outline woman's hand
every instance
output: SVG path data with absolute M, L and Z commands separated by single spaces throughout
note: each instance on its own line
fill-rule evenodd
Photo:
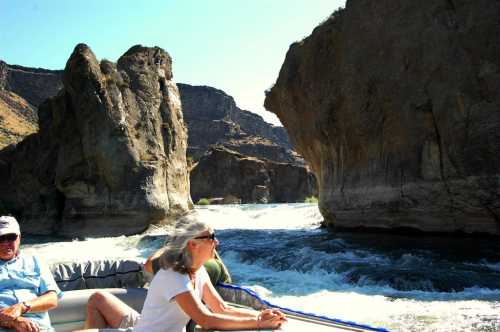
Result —
M 280 317 L 286 321 L 287 320 L 285 316 L 280 310 L 276 309 L 264 309 L 266 310 L 262 310 L 260 314 L 261 319 L 268 319 L 272 318 L 276 316 Z
M 277 329 L 281 327 L 283 323 L 284 323 L 288 320 L 287 319 L 284 314 L 280 311 L 276 309 L 265 309 L 259 314 L 258 318 L 258 322 L 257 326 L 260 330 L 261 328 L 272 329 Z

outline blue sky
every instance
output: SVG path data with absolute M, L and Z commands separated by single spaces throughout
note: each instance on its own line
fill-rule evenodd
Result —
M 174 81 L 196 85 L 209 85 L 223 90 L 235 98 L 238 107 L 258 113 L 268 121 L 278 124 L 277 117 L 263 109 L 264 91 L 275 82 L 290 44 L 309 35 L 313 29 L 336 9 L 345 6 L 345 0 L 165 0 L 161 1 L 103 0 L 63 0 L 0 0 L 0 58 L 10 64 L 56 69 L 62 69 L 76 44 L 82 42 L 88 44 L 100 60 L 104 58 L 115 61 L 134 44 L 162 47 L 173 57 Z

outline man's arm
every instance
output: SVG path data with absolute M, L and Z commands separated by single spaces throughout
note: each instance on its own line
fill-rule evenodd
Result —
M 45 293 L 37 298 L 34 299 L 29 301 L 25 301 L 25 303 L 31 307 L 29 311 L 30 312 L 43 312 L 51 310 L 57 307 L 58 303 L 58 298 L 56 292 L 51 290 Z
M 49 291 L 34 299 L 27 301 L 15 304 L 11 306 L 0 309 L 0 321 L 12 321 L 16 319 L 24 314 L 28 312 L 44 312 L 52 309 L 56 307 L 58 302 L 57 295 L 55 291 Z

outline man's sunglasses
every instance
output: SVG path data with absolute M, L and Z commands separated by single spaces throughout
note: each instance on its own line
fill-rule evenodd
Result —
M 196 237 L 193 239 L 209 239 L 213 241 L 216 239 L 216 235 L 215 232 L 214 232 L 209 235 Z
M 0 243 L 11 242 L 17 240 L 18 236 L 18 234 L 17 234 L 11 233 L 13 234 L 9 234 L 1 235 L 0 238 Z

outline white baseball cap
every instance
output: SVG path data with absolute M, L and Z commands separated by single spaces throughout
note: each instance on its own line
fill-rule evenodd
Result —
M 0 235 L 11 234 L 20 234 L 20 230 L 19 225 L 17 221 L 14 217 L 10 216 L 0 216 Z

